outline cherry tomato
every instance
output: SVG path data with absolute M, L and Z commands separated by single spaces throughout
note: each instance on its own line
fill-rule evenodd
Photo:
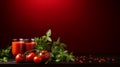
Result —
M 35 56 L 33 60 L 34 60 L 34 63 L 41 63 L 42 62 L 42 58 L 38 56 Z
M 46 50 L 42 50 L 38 55 L 39 56 L 45 61 L 48 61 L 50 57 L 50 53 Z
M 15 59 L 17 63 L 25 62 L 24 61 L 24 55 L 19 53 L 19 54 L 16 55 Z
M 37 55 L 33 52 L 32 52 L 27 55 L 26 56 L 26 61 L 29 62 L 33 62 L 33 58 Z

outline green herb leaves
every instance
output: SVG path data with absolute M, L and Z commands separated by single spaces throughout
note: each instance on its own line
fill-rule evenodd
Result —
M 49 36 L 47 37 L 51 36 L 51 29 L 49 29 L 46 34 L 46 36 Z
M 53 42 L 51 49 L 51 62 L 67 62 L 74 61 L 74 57 L 72 53 L 69 54 L 67 50 L 65 50 L 66 45 L 65 44 L 60 42 L 60 38 L 58 38 L 56 42 Z
M 36 44 L 35 49 L 38 53 L 39 52 L 42 50 L 48 50 L 50 53 L 50 60 L 46 62 L 48 63 L 49 62 L 67 62 L 74 61 L 74 57 L 73 53 L 69 53 L 65 48 L 66 48 L 66 45 L 64 43 L 60 42 L 60 37 L 56 40 L 58 41 L 53 41 L 52 43 L 52 40 L 50 36 L 51 36 L 51 29 L 49 29 L 46 33 L 46 35 L 39 37 L 41 38 L 36 37 L 35 40 Z
M 8 59 L 11 55 L 10 50 L 11 52 L 11 46 L 10 46 L 6 49 L 1 49 L 0 52 L 0 62 L 7 62 L 8 60 Z
M 50 50 L 50 45 L 49 45 L 52 41 L 51 37 L 50 39 L 51 34 L 51 30 L 50 29 L 45 33 L 47 34 L 39 38 L 37 36 L 35 39 L 36 44 L 35 49 L 38 51 L 36 52 L 40 52 L 42 50 Z
M 7 62 L 8 60 L 8 58 L 6 57 L 2 57 L 4 58 L 0 58 L 0 62 Z

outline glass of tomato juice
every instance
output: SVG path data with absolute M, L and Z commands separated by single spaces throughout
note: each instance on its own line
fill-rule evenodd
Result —
M 24 43 L 26 44 L 26 51 L 34 50 L 34 47 L 36 43 L 35 44 L 34 39 L 30 39 L 32 40 L 29 42 Z
M 25 51 L 25 44 L 23 40 L 23 39 L 20 38 L 19 40 L 15 39 L 13 39 L 12 44 L 12 52 L 13 56 L 15 56 L 19 53 L 22 53 L 22 55 Z

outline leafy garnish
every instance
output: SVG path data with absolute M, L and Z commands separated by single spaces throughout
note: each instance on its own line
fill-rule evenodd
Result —
M 52 40 L 50 36 L 51 36 L 51 30 L 49 29 L 46 33 L 46 35 L 42 36 L 39 38 L 40 37 L 35 37 L 36 46 L 35 47 L 36 51 L 39 52 L 42 50 L 50 50 L 50 45 L 48 44 L 51 44 Z
M 50 58 L 46 63 L 46 64 L 50 62 L 67 62 L 74 61 L 74 57 L 73 53 L 69 53 L 65 48 L 66 48 L 66 45 L 64 43 L 60 42 L 60 37 L 56 40 L 58 41 L 53 41 L 52 43 L 52 40 L 50 36 L 51 36 L 51 30 L 49 29 L 46 33 L 46 35 L 39 37 L 41 38 L 37 37 L 35 39 L 36 44 L 35 49 L 37 53 L 41 51 L 42 50 L 48 50 L 50 53 Z
M 74 61 L 74 57 L 72 53 L 69 54 L 67 50 L 66 49 L 65 50 L 66 46 L 65 44 L 60 42 L 60 38 L 58 38 L 57 41 L 53 42 L 51 49 L 51 57 L 50 62 L 67 62 Z
M 7 59 L 11 57 L 11 52 L 10 54 L 11 48 L 11 46 L 10 46 L 6 49 L 1 49 L 0 52 L 0 62 L 7 62 L 9 60 Z

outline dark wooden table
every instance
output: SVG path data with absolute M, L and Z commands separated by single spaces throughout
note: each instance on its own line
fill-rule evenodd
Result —
M 46 64 L 42 64 L 28 63 L 15 63 L 17 62 L 13 59 L 11 59 L 7 62 L 4 62 L 0 63 L 0 67 L 85 67 L 83 66 L 92 67 L 101 67 L 105 66 L 112 67 L 120 67 L 120 55 L 114 55 L 117 59 L 118 61 L 116 63 L 112 63 L 98 64 L 93 64 L 95 63 L 90 64 L 82 63 L 84 64 L 76 63 L 54 63 Z M 109 54 L 109 56 L 110 56 L 110 55 Z

